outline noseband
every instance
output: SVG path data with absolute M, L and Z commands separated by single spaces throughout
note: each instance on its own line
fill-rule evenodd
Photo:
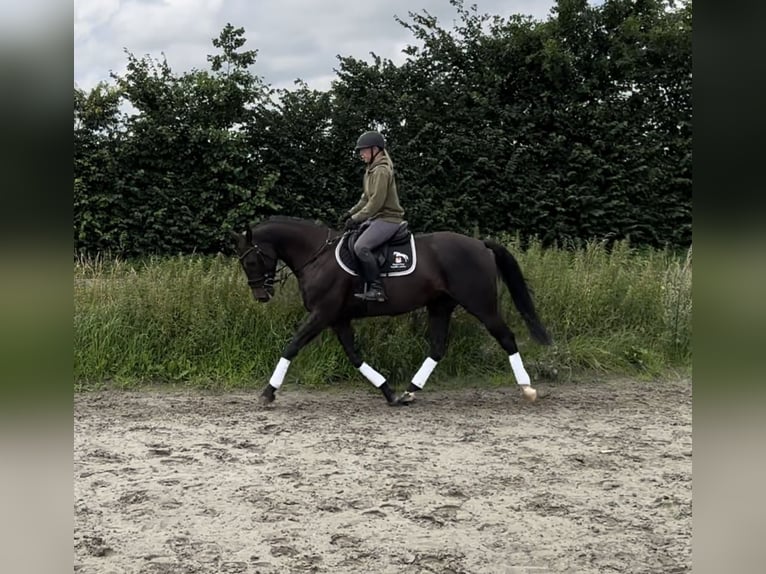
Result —
M 268 272 L 268 271 L 255 278 L 251 279 L 248 277 L 247 284 L 252 288 L 258 288 L 273 289 L 274 286 L 275 272 Z M 251 252 L 255 251 L 256 255 L 261 259 L 264 269 L 267 268 L 266 257 L 267 257 L 257 244 L 254 244 L 248 249 L 238 258 L 240 262 L 245 270 L 247 277 L 247 270 L 244 265 L 244 260 Z

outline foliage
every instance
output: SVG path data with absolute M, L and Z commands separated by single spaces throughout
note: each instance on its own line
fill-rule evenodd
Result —
M 294 277 L 289 277 L 268 305 L 254 303 L 236 259 L 220 255 L 210 256 L 151 257 L 140 261 L 79 257 L 75 263 L 74 317 L 75 381 L 79 387 L 94 387 L 111 380 L 125 385 L 146 382 L 179 382 L 201 386 L 263 386 L 294 330 L 305 315 Z M 691 251 L 685 259 L 667 251 L 639 250 L 622 241 L 608 249 L 604 243 L 589 242 L 576 249 L 544 248 L 536 241 L 524 251 L 516 238 L 504 241 L 516 255 L 533 290 L 539 313 L 554 338 L 553 346 L 545 347 L 532 343 L 505 289 L 500 290 L 503 314 L 517 338 L 524 359 L 534 377 L 567 378 L 571 373 L 587 370 L 645 376 L 663 375 L 670 369 L 689 370 L 691 359 Z M 402 316 L 377 318 L 354 322 L 364 359 L 396 384 L 404 385 L 427 354 L 427 320 L 423 310 Z M 433 379 L 499 377 L 508 384 L 511 377 L 506 355 L 475 318 L 458 309 L 451 325 L 448 350 Z M 321 385 L 332 380 L 359 378 L 330 330 L 301 351 L 290 370 L 289 380 Z
M 691 2 L 671 3 L 660 0 L 608 0 L 596 7 L 583 0 L 559 0 L 545 22 L 514 14 L 504 19 L 464 8 L 462 0 L 450 0 L 460 19 L 452 30 L 445 30 L 425 11 L 400 21 L 420 45 L 406 48 L 407 60 L 400 66 L 372 54 L 371 63 L 341 56 L 336 79 L 328 92 L 313 91 L 300 81 L 293 90 L 272 90 L 249 71 L 257 62 L 257 51 L 244 50 L 244 30 L 227 24 L 212 44 L 219 52 L 207 58 L 212 68 L 174 75 L 167 62 L 128 55 L 127 73 L 110 86 L 103 83 L 87 93 L 75 88 L 75 241 L 78 252 L 91 255 L 108 252 L 127 257 L 226 250 L 226 231 L 273 212 L 332 222 L 358 198 L 363 166 L 351 151 L 359 132 L 375 127 L 386 135 L 397 170 L 402 202 L 412 227 L 420 231 L 446 229 L 479 234 L 516 232 L 525 244 L 537 240 L 546 246 L 575 244 L 579 241 L 629 239 L 632 245 L 684 247 L 691 245 Z

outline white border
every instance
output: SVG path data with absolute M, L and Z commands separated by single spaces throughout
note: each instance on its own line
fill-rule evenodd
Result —
M 394 272 L 383 274 L 380 275 L 383 277 L 404 276 L 413 273 L 417 264 L 417 254 L 415 244 L 415 239 L 414 234 L 410 234 L 410 241 L 413 259 L 411 267 L 404 271 Z M 351 275 L 358 276 L 358 274 L 344 264 L 340 256 L 341 247 L 345 240 L 343 238 L 336 247 L 335 254 L 336 261 L 342 269 Z

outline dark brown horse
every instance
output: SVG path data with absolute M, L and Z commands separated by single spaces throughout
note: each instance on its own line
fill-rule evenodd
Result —
M 513 373 L 525 399 L 535 400 L 537 394 L 523 365 L 513 334 L 500 315 L 498 305 L 497 279 L 498 273 L 509 289 L 514 303 L 534 339 L 542 344 L 551 344 L 550 336 L 539 319 L 518 262 L 505 247 L 491 240 L 480 240 L 452 232 L 437 232 L 415 236 L 416 267 L 406 274 L 382 279 L 389 299 L 384 302 L 369 302 L 353 297 L 361 282 L 336 260 L 336 248 L 343 235 L 321 224 L 301 219 L 274 217 L 240 234 L 232 233 L 236 243 L 236 250 L 254 297 L 260 302 L 268 302 L 273 294 L 277 263 L 280 259 L 296 276 L 308 315 L 284 350 L 271 378 L 261 395 L 265 403 L 273 402 L 291 361 L 301 349 L 326 328 L 332 328 L 351 362 L 370 382 L 381 390 L 390 405 L 406 404 L 414 400 L 414 393 L 421 389 L 445 351 L 449 322 L 453 311 L 458 304 L 482 322 L 508 355 Z M 397 398 L 383 376 L 362 360 L 354 347 L 351 321 L 362 317 L 403 314 L 422 307 L 428 309 L 430 352 L 405 392 Z

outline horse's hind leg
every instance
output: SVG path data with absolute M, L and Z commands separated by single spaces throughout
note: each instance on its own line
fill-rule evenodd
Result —
M 479 318 L 488 330 L 495 338 L 508 354 L 511 367 L 516 381 L 520 388 L 525 399 L 533 401 L 537 398 L 537 392 L 531 385 L 531 379 L 524 366 L 513 333 L 499 315 L 497 313 L 487 318 Z
M 525 399 L 533 402 L 537 397 L 537 392 L 531 385 L 531 380 L 524 366 L 516 343 L 515 336 L 499 314 L 495 294 L 489 295 L 489 291 L 473 298 L 465 298 L 464 308 L 480 320 L 491 334 L 508 354 L 511 367 L 517 383 L 520 388 Z M 478 303 L 484 300 L 484 304 Z
M 430 345 L 429 355 L 413 377 L 406 392 L 401 395 L 398 400 L 402 405 L 413 401 L 415 397 L 415 392 L 422 390 L 429 377 L 438 363 L 443 357 L 446 350 L 448 333 L 451 315 L 457 303 L 452 299 L 444 298 L 433 302 L 427 306 L 429 315 L 429 326 L 428 333 Z
M 349 360 L 375 387 L 380 389 L 387 401 L 389 405 L 394 406 L 398 404 L 395 398 L 393 391 L 385 377 L 361 359 L 355 347 L 353 330 L 349 320 L 345 319 L 335 323 L 332 327 Z
M 470 268 L 464 266 L 459 273 L 452 273 L 448 278 L 450 294 L 456 301 L 479 320 L 507 353 L 514 376 L 526 399 L 535 400 L 538 393 L 531 387 L 530 378 L 522 363 L 514 335 L 502 318 L 499 311 L 496 275 L 497 271 L 495 258 L 488 259 L 490 252 L 486 250 L 486 258 L 477 256 L 469 260 Z

